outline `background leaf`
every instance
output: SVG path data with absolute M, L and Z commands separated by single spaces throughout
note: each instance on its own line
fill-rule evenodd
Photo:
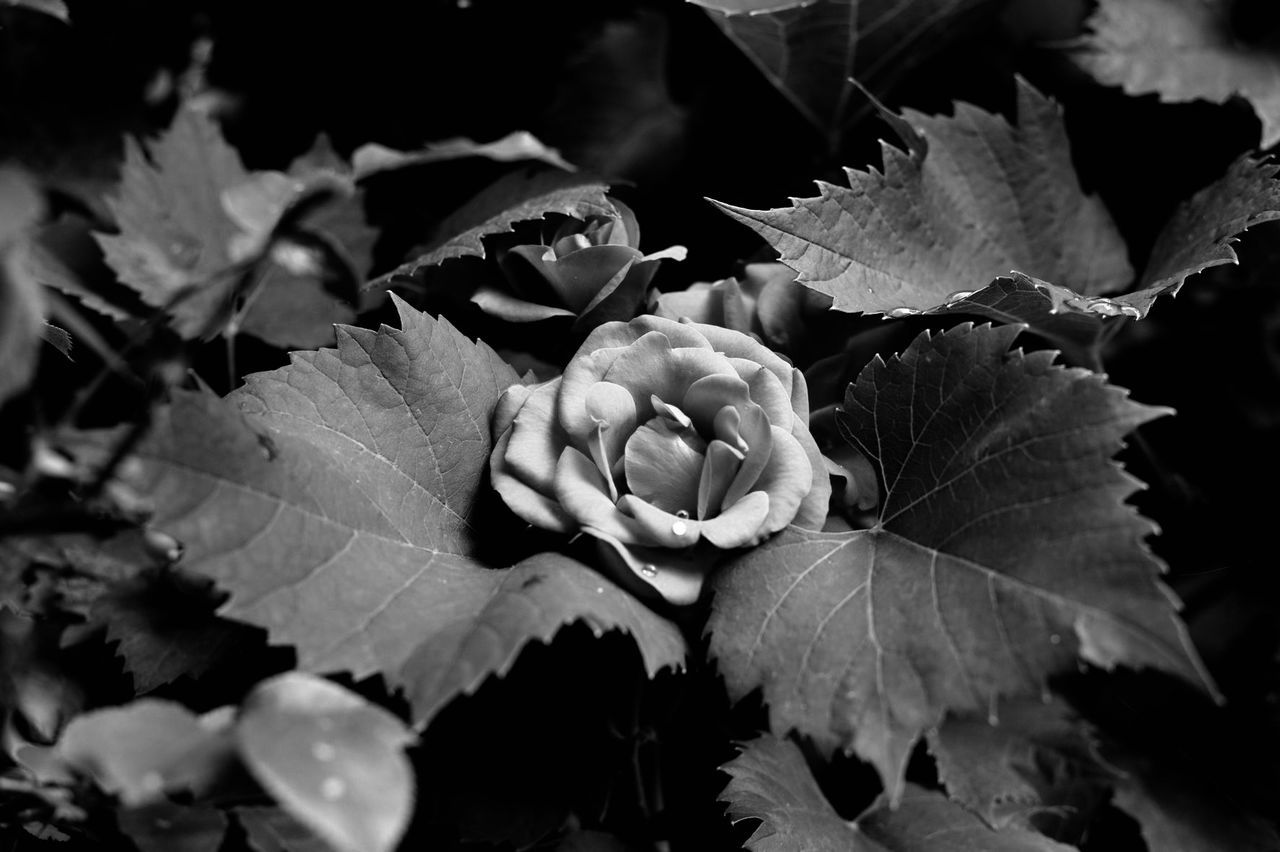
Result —
M 1091 30 L 1075 60 L 1103 84 L 1121 86 L 1128 95 L 1158 94 L 1164 102 L 1180 102 L 1200 99 L 1221 103 L 1239 94 L 1250 102 L 1262 123 L 1261 147 L 1268 148 L 1280 140 L 1280 58 L 1270 46 L 1246 42 L 1258 33 L 1238 31 L 1231 21 L 1233 0 L 1103 0 L 1087 23 Z
M 1135 403 L 1094 373 L 1052 366 L 1053 352 L 1006 353 L 1018 327 L 958 327 L 942 335 L 920 335 L 900 357 L 870 363 L 847 393 L 841 431 L 880 473 L 882 499 L 872 529 L 824 534 L 792 528 L 739 558 L 716 577 L 710 643 L 733 698 L 763 686 L 774 732 L 798 729 L 829 749 L 848 747 L 875 766 L 892 795 L 901 795 L 906 760 L 916 739 L 951 710 L 995 711 L 998 696 L 1042 692 L 1048 675 L 1075 667 L 1077 657 L 1097 665 L 1154 666 L 1200 682 L 1204 676 L 1168 593 L 1155 579 L 1160 569 L 1142 541 L 1154 528 L 1122 502 L 1139 486 L 1110 460 L 1128 430 L 1164 412 Z
M 762 236 L 798 274 L 798 282 L 833 297 L 837 311 L 864 312 L 923 311 L 944 303 L 953 292 L 979 288 L 1014 269 L 1089 295 L 1121 288 L 1133 278 L 1123 242 L 1102 202 L 1079 189 L 1059 109 L 1024 82 L 1018 81 L 1018 126 L 963 102 L 952 117 L 928 117 L 906 109 L 901 119 L 920 135 L 908 141 L 911 154 L 883 144 L 884 173 L 846 170 L 849 188 L 819 182 L 819 197 L 793 200 L 791 207 L 756 212 L 716 202 L 724 211 Z
M 482 157 L 501 162 L 536 160 L 567 171 L 573 171 L 573 166 L 562 159 L 557 151 L 547 147 L 527 131 L 514 131 L 490 143 L 478 143 L 466 138 L 457 138 L 430 143 L 421 150 L 414 152 L 397 151 L 375 143 L 364 144 L 352 154 L 352 167 L 357 180 L 390 170 L 469 157 Z
M 43 205 L 35 188 L 26 177 L 10 169 L 0 170 L 0 405 L 28 384 L 35 371 L 44 323 L 44 309 L 41 291 L 35 278 L 29 273 L 27 260 L 32 248 L 24 242 L 24 235 L 43 213 Z

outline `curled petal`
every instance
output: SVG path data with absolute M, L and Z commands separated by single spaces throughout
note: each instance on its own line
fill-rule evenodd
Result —
M 682 399 L 681 407 L 693 420 L 699 430 L 705 433 L 711 433 L 714 429 L 715 418 L 724 406 L 731 406 L 741 411 L 751 405 L 750 386 L 734 372 L 705 375 L 690 384 Z
M 658 508 L 632 495 L 626 495 L 619 500 L 618 505 L 619 510 L 636 523 L 643 531 L 644 540 L 638 543 L 649 545 L 675 548 L 686 547 L 696 543 L 701 536 L 701 522 L 688 518 L 683 518 Z
M 787 430 L 772 426 L 773 449 L 768 464 L 755 484 L 756 488 L 767 493 L 770 498 L 769 514 L 762 524 L 762 536 L 771 534 L 784 528 L 794 519 L 804 498 L 813 489 L 814 477 L 813 467 L 801 443 Z M 819 470 L 825 475 L 825 466 Z
M 768 417 L 759 406 L 749 405 L 744 409 L 740 427 L 741 436 L 748 446 L 744 460 L 728 489 L 723 500 L 724 506 L 731 506 L 744 497 L 748 492 L 757 490 L 757 480 L 768 465 L 772 456 L 774 429 L 771 425 Z
M 582 312 L 606 284 L 616 278 L 620 281 L 625 269 L 642 258 L 641 252 L 626 246 L 608 245 L 591 245 L 558 257 L 545 246 L 515 246 L 506 256 L 512 263 L 517 256 L 538 272 L 551 287 L 565 306 L 576 313 Z
M 764 409 L 773 423 L 779 425 L 784 425 L 790 422 L 794 414 L 792 410 L 792 389 L 790 385 L 784 386 L 770 370 L 757 368 L 748 379 L 752 401 Z
M 613 479 L 612 468 L 622 456 L 628 436 L 635 430 L 636 414 L 633 398 L 625 388 L 609 382 L 598 382 L 588 390 L 586 402 L 587 412 L 597 427 L 588 438 L 588 447 L 592 458 L 609 485 L 611 497 L 616 500 L 617 492 Z
M 722 353 L 731 358 L 741 358 L 763 366 L 777 377 L 789 398 L 793 379 L 791 363 L 752 337 L 712 325 L 693 324 L 693 327 L 704 336 L 714 350 Z
M 510 428 L 518 412 L 536 386 L 517 384 L 506 388 L 497 403 L 493 417 L 493 433 L 495 437 L 500 436 Z
M 566 514 L 583 527 L 593 527 L 628 544 L 644 544 L 651 543 L 638 523 L 619 512 L 607 492 L 607 485 L 593 462 L 575 448 L 569 446 L 561 454 L 557 467 L 555 482 L 555 496 Z
M 827 518 L 831 494 L 831 485 L 820 450 L 812 434 L 805 425 L 797 419 L 792 423 L 792 434 L 804 449 L 813 470 L 813 479 L 812 486 L 801 502 L 799 509 L 791 523 L 807 529 L 822 529 Z
M 704 460 L 705 442 L 692 430 L 674 430 L 661 418 L 655 418 L 634 431 L 627 441 L 623 458 L 626 481 L 631 492 L 641 499 L 667 512 L 684 511 L 691 514 L 697 507 L 699 479 Z
M 732 368 L 725 357 L 708 350 L 693 348 L 670 348 L 668 337 L 659 332 L 653 332 L 642 337 L 611 364 L 604 378 L 628 388 L 636 399 L 638 417 L 642 422 L 654 415 L 650 399 L 655 395 L 663 400 L 681 400 L 689 386 L 701 377 L 719 373 L 732 374 Z
M 810 415 L 810 407 L 807 384 L 803 372 L 797 368 L 793 368 L 793 377 L 791 401 L 792 410 L 801 424 L 807 427 Z
M 555 379 L 532 389 L 516 415 L 512 426 L 510 442 L 503 457 L 506 465 L 519 479 L 542 493 L 549 494 L 553 492 L 557 461 L 562 450 L 568 443 L 567 437 L 554 421 L 554 405 L 558 387 Z
M 697 601 L 710 566 L 707 554 L 693 551 L 629 547 L 616 539 L 592 528 L 583 531 L 597 539 L 605 564 L 613 569 L 611 574 L 625 587 L 634 589 L 638 580 L 640 588 L 655 591 L 669 603 L 679 606 L 691 604 Z
M 765 537 L 762 527 L 769 513 L 771 496 L 763 491 L 754 491 L 747 495 L 718 516 L 702 523 L 702 536 L 708 541 L 718 547 L 727 549 L 757 543 Z
M 699 480 L 697 500 L 697 518 L 703 520 L 720 512 L 724 497 L 744 458 L 743 453 L 725 441 L 716 439 L 709 444 Z M 735 411 L 730 407 L 726 406 L 725 411 Z
M 724 405 L 715 416 L 713 423 L 713 433 L 716 437 L 736 450 L 740 459 L 749 449 L 749 445 L 741 435 L 741 422 L 742 416 L 738 409 L 732 405 Z
M 540 321 L 554 317 L 575 317 L 573 312 L 562 308 L 531 302 L 492 287 L 481 287 L 469 300 L 486 313 L 507 321 L 519 323 Z
M 492 484 L 508 507 L 519 517 L 536 527 L 567 533 L 576 528 L 576 524 L 563 510 L 557 501 L 522 482 L 507 469 L 502 461 L 512 433 L 509 429 L 499 439 L 494 448 L 494 453 L 491 459 L 490 478 Z

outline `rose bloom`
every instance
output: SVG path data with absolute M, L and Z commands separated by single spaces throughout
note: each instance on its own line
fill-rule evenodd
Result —
M 719 327 L 643 316 L 626 323 L 612 321 L 593 330 L 560 377 L 534 386 L 508 387 L 495 412 L 491 481 L 509 507 L 533 526 L 568 533 L 586 532 L 599 540 L 611 562 L 627 568 L 622 578 L 638 577 L 672 603 L 689 603 L 697 599 L 704 576 L 724 550 L 751 546 L 792 523 L 817 530 L 824 524 L 830 493 L 827 468 L 808 429 L 808 398 L 803 374 L 749 335 Z

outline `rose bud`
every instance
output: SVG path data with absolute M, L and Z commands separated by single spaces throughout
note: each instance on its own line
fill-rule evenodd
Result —
M 593 216 L 585 220 L 567 219 L 546 236 L 545 244 L 513 246 L 498 259 L 506 287 L 484 285 L 472 297 L 472 301 L 487 313 L 511 322 L 532 322 L 558 317 L 573 318 L 575 330 L 583 334 L 605 322 L 630 319 L 636 314 L 662 259 L 682 260 L 687 252 L 680 245 L 646 256 L 639 251 L 640 231 L 633 212 L 619 201 L 611 200 L 616 216 Z
M 808 397 L 803 375 L 777 354 L 743 333 L 714 326 L 643 316 L 626 323 L 612 322 L 595 328 L 568 364 L 562 376 L 535 386 L 513 385 L 501 397 L 495 415 L 491 478 L 496 489 L 515 514 L 536 527 L 572 534 L 583 532 L 595 537 L 627 586 L 656 589 L 671 604 L 696 601 L 706 574 L 725 551 L 751 546 L 791 524 L 819 530 L 826 519 L 830 490 L 827 468 L 808 428 Z

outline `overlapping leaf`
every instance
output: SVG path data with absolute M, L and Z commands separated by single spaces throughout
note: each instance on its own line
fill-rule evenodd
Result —
M 912 786 L 895 809 L 883 798 L 853 822 L 844 821 L 823 796 L 797 747 L 788 741 L 766 736 L 748 743 L 739 756 L 722 768 L 732 779 L 720 797 L 729 804 L 728 815 L 734 822 L 754 817 L 762 822 L 745 846 L 753 852 L 969 852 L 1068 852 L 1069 848 L 1039 834 L 1014 826 L 993 830 L 968 811 L 940 794 Z
M 713 20 L 808 121 L 834 139 L 851 117 L 855 77 L 881 92 L 891 76 L 901 73 L 949 39 L 956 38 L 976 13 L 994 6 L 991 0 L 813 0 L 803 3 L 748 3 L 719 0 L 694 0 L 708 9 Z
M 909 153 L 883 145 L 884 173 L 846 170 L 849 188 L 819 182 L 820 196 L 794 200 L 791 207 L 756 212 L 716 202 L 724 211 L 764 237 L 797 272 L 800 283 L 834 297 L 836 309 L 854 312 L 889 312 L 903 308 L 924 311 L 944 303 L 952 292 L 976 290 L 1014 269 L 1089 296 L 1122 288 L 1133 278 L 1124 243 L 1101 201 L 1082 192 L 1075 174 L 1059 109 L 1024 82 L 1018 81 L 1018 126 L 965 103 L 958 104 L 953 117 L 929 117 L 907 110 L 893 125 L 908 137 Z
M 1200 99 L 1221 103 L 1237 95 L 1247 98 L 1263 123 L 1261 145 L 1268 148 L 1280 140 L 1280 57 L 1273 48 L 1245 43 L 1231 28 L 1232 0 L 1102 0 L 1088 24 L 1092 31 L 1076 60 L 1102 83 L 1121 86 L 1128 95 L 1157 94 L 1166 102 L 1182 102 Z
M 1019 327 L 965 327 L 932 337 L 923 334 L 900 357 L 871 363 L 848 390 L 842 424 L 846 438 L 877 467 L 883 490 L 878 519 L 871 529 L 844 533 L 812 533 L 793 528 L 745 555 L 718 575 L 710 625 L 712 647 L 734 698 L 762 686 L 775 731 L 800 730 L 828 748 L 848 748 L 875 765 L 892 795 L 901 796 L 906 759 L 916 739 L 951 710 L 988 711 L 1001 695 L 1040 692 L 1048 675 L 1078 664 L 1153 666 L 1199 681 L 1202 671 L 1143 539 L 1154 528 L 1122 502 L 1140 485 L 1110 461 L 1128 430 L 1165 412 L 1135 403 L 1094 373 L 1052 366 L 1053 353 L 1006 352 Z
M 597 631 L 620 628 L 636 636 L 650 672 L 681 662 L 684 647 L 678 631 L 589 568 L 557 554 L 544 554 L 505 570 L 489 570 L 474 559 L 473 510 L 487 479 L 491 412 L 501 391 L 519 378 L 488 346 L 473 343 L 447 324 L 398 303 L 403 329 L 340 328 L 337 349 L 295 353 L 290 367 L 253 376 L 234 398 L 249 415 L 244 419 L 229 403 L 205 394 L 181 394 L 140 452 L 143 476 L 136 486 L 156 504 L 154 524 L 186 545 L 185 566 L 213 578 L 231 596 L 222 613 L 269 629 L 273 641 L 296 645 L 301 668 L 314 671 L 350 670 L 360 677 L 379 670 L 407 690 L 418 720 L 424 723 L 457 692 L 475 689 L 489 674 L 505 672 L 526 642 L 549 639 L 563 624 L 585 619 Z

